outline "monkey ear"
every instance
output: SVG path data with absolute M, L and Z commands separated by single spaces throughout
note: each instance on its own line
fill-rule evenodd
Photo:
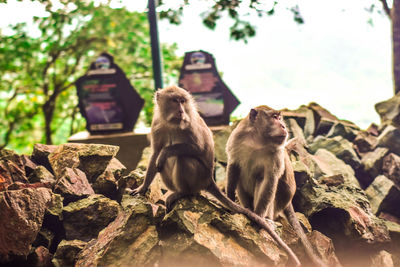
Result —
M 254 121 L 255 120 L 258 113 L 255 109 L 251 109 L 250 112 L 249 116 L 251 121 Z
M 156 92 L 155 95 L 156 93 L 155 97 L 156 101 L 159 101 L 160 97 L 160 94 L 157 90 Z

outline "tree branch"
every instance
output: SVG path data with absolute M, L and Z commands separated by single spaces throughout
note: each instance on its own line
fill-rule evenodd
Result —
M 383 8 L 386 14 L 390 17 L 391 17 L 391 10 L 388 5 L 387 0 L 380 0 L 382 3 Z

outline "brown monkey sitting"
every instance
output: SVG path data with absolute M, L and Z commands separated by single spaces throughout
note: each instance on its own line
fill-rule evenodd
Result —
M 228 157 L 227 174 L 227 182 L 226 191 L 229 198 L 234 201 L 236 191 L 240 202 L 244 207 L 250 209 L 260 216 L 272 220 L 276 219 L 283 211 L 289 221 L 295 230 L 305 248 L 307 254 L 316 266 L 327 266 L 315 253 L 302 228 L 296 216 L 291 202 L 296 190 L 296 186 L 293 169 L 287 151 L 286 153 L 285 145 L 288 135 L 287 129 L 279 111 L 277 111 L 267 106 L 259 106 L 251 110 L 248 116 L 241 121 L 231 134 L 228 140 L 226 149 Z

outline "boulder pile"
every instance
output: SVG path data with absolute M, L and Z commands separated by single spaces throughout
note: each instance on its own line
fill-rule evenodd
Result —
M 147 147 L 137 169 L 128 174 L 116 157 L 119 147 L 99 144 L 67 144 L 55 146 L 36 144 L 31 155 L 21 155 L 6 149 L 0 150 L 0 257 L 0 266 L 205 266 L 285 266 L 288 257 L 266 232 L 255 225 L 243 215 L 232 213 L 207 194 L 183 198 L 177 201 L 172 211 L 166 213 L 164 203 L 167 192 L 160 179 L 156 178 L 145 197 L 131 196 L 125 193 L 125 188 L 134 188 L 142 183 L 150 151 Z M 400 96 L 375 105 L 382 119 L 381 125 L 371 125 L 367 130 L 361 130 L 353 123 L 339 119 L 314 102 L 295 110 L 282 110 L 291 134 L 291 140 L 287 146 L 295 172 L 298 189 L 293 202 L 298 217 L 310 241 L 324 260 L 330 266 L 400 266 L 400 107 Z M 216 181 L 219 186 L 224 187 L 226 161 L 225 148 L 226 141 L 235 124 L 214 133 L 216 153 Z M 277 232 L 299 257 L 305 266 L 309 266 L 308 260 L 297 236 L 285 219 L 281 218 L 275 224 Z

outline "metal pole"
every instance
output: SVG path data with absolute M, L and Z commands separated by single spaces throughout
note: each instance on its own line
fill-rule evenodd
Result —
M 162 73 L 162 68 L 160 52 L 159 41 L 158 36 L 157 21 L 157 17 L 155 8 L 155 4 L 154 0 L 148 0 L 148 18 L 150 27 L 151 47 L 152 57 L 153 73 L 155 85 L 155 90 L 157 90 L 161 88 L 163 88 Z

